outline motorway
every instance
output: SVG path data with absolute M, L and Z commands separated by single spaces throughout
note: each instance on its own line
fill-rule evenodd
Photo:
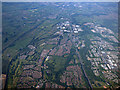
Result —
M 83 72 L 83 74 L 86 80 L 87 81 L 90 88 L 91 90 L 92 88 L 92 86 L 90 81 L 87 75 L 83 66 L 83 64 L 81 60 L 82 60 L 80 55 L 77 49 L 76 48 L 76 53 L 78 56 L 80 62 L 81 68 Z M 71 32 L 69 36 L 74 46 L 76 45 L 73 43 L 76 43 L 72 40 L 73 32 Z
M 91 90 L 92 88 L 92 86 L 88 77 L 86 73 L 81 60 L 82 60 L 80 55 L 77 49 L 76 48 L 76 52 L 78 56 L 81 66 L 82 71 L 83 69 L 83 73 L 85 77 L 85 78 L 88 82 L 88 84 Z
M 90 88 L 91 89 L 93 89 L 90 81 L 87 75 L 83 66 L 83 64 L 81 60 L 82 60 L 80 55 L 77 49 L 76 48 L 76 53 L 78 56 L 80 62 L 81 68 L 83 72 L 83 74 L 86 80 L 87 81 Z M 71 27 L 71 33 L 69 35 L 70 39 L 74 46 L 75 46 L 75 43 L 72 38 L 73 34 L 72 29 Z

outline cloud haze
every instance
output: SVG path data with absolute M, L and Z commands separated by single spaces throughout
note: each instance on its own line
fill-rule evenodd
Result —
M 0 1 L 5 2 L 116 2 L 120 1 L 120 0 L 0 0 Z

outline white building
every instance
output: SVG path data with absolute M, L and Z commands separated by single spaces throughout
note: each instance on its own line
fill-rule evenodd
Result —
M 74 31 L 74 33 L 78 33 L 78 31 Z

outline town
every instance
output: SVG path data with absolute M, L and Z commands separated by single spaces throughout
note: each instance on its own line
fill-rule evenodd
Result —
M 3 24 L 2 57 L 3 61 L 2 65 L 3 71 L 2 69 L 3 82 L 5 89 L 12 89 L 10 88 L 21 89 L 31 88 L 33 89 L 38 88 L 42 89 L 51 88 L 57 88 L 72 89 L 76 88 L 91 89 L 95 89 L 99 88 L 110 89 L 118 88 L 120 86 L 119 81 L 119 74 L 120 72 L 118 68 L 119 66 L 119 51 L 120 47 L 118 46 L 119 42 L 117 23 L 118 19 L 117 3 L 99 3 L 69 2 L 63 3 L 65 2 L 44 2 L 36 3 L 30 2 L 32 3 L 3 3 Z
M 23 70 L 23 71 L 20 78 L 19 83 L 23 83 L 25 85 L 19 84 L 17 85 L 18 87 L 23 88 L 27 88 L 31 87 L 42 88 L 44 84 L 46 82 L 45 87 L 48 88 L 60 87 L 58 88 L 72 87 L 73 85 L 78 88 L 80 87 L 85 88 L 85 82 L 84 76 L 81 69 L 80 64 L 84 60 L 80 61 L 79 60 L 78 56 L 74 54 L 73 59 L 70 59 L 69 63 L 67 67 L 65 67 L 65 71 L 63 73 L 59 78 L 60 78 L 59 83 L 64 83 L 59 85 L 57 84 L 56 83 L 54 87 L 54 83 L 49 81 L 50 77 L 52 81 L 54 81 L 56 76 L 56 75 L 52 73 L 59 71 L 57 64 L 60 62 L 61 63 L 58 58 L 60 58 L 65 57 L 64 58 L 68 57 L 71 52 L 71 48 L 75 48 L 78 50 L 80 50 L 87 47 L 85 44 L 85 39 L 82 39 L 78 37 L 79 35 L 79 33 L 84 32 L 81 27 L 80 25 L 71 24 L 69 21 L 66 21 L 66 22 L 59 24 L 58 23 L 56 27 L 57 31 L 53 34 L 56 35 L 57 35 L 57 37 L 50 39 L 39 45 L 42 47 L 48 45 L 54 45 L 50 48 L 44 48 L 41 52 L 40 58 L 38 59 L 38 63 L 35 64 L 37 65 L 32 64 L 24 65 Z M 105 85 L 102 87 L 106 87 L 110 85 L 111 84 L 107 82 L 110 80 L 116 83 L 118 83 L 118 77 L 115 71 L 117 70 L 118 56 L 118 52 L 117 47 L 113 47 L 112 44 L 117 43 L 118 43 L 117 39 L 114 37 L 114 39 L 112 39 L 113 42 L 109 42 L 101 38 L 107 38 L 111 41 L 111 34 L 114 36 L 114 33 L 109 29 L 107 29 L 103 27 L 98 27 L 96 26 L 92 23 L 87 23 L 83 25 L 85 26 L 88 25 L 93 28 L 94 26 L 94 31 L 92 28 L 91 32 L 94 33 L 98 33 L 102 36 L 100 37 L 96 36 L 92 36 L 92 38 L 89 38 L 91 43 L 89 47 L 88 54 L 85 55 L 85 56 L 89 62 L 90 60 L 91 65 L 91 69 L 95 76 L 100 76 L 100 78 L 104 79 L 106 78 L 105 82 L 106 86 Z M 27 55 L 20 54 L 22 55 L 18 58 L 21 59 L 25 59 L 29 56 L 33 56 L 36 51 L 36 47 L 32 45 L 28 45 L 28 48 L 31 50 L 25 54 Z M 103 35 L 101 32 L 107 30 L 108 34 Z M 38 79 L 39 84 L 36 82 L 33 81 L 36 79 Z M 58 59 L 58 62 L 56 62 L 56 59 Z M 66 62 L 66 60 L 63 60 L 63 62 Z M 94 85 L 92 82 L 92 86 L 94 87 Z

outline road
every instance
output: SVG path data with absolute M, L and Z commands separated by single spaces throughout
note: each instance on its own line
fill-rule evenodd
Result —
M 81 60 L 82 60 L 80 55 L 77 49 L 76 48 L 76 52 L 78 56 L 81 66 L 82 71 L 83 69 L 83 73 L 85 77 L 85 78 L 88 82 L 88 84 L 91 90 L 92 88 L 92 86 L 88 77 L 83 66 L 83 64 Z
M 90 89 L 93 89 L 89 79 L 85 71 L 84 67 L 83 67 L 83 64 L 81 60 L 82 60 L 80 55 L 77 49 L 76 49 L 76 53 L 77 53 L 81 65 L 81 68 L 83 72 L 83 74 L 85 76 L 85 78 L 88 83 L 88 85 L 89 85 Z M 71 32 L 69 36 L 70 36 L 70 39 L 75 47 L 75 42 L 72 40 L 73 32 Z M 72 28 L 71 28 L 72 29 Z M 71 31 L 72 31 L 72 30 Z

